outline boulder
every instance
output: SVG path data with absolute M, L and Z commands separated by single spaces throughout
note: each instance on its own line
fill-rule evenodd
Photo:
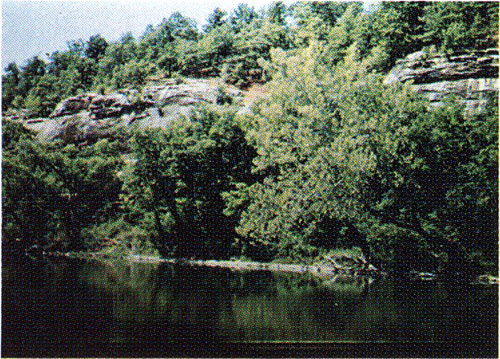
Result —
M 217 100 L 220 95 L 220 84 L 214 80 L 185 79 L 181 84 L 179 80 L 171 79 L 152 82 L 145 86 L 142 91 L 135 89 L 122 89 L 117 93 L 106 95 L 100 95 L 93 93 L 71 97 L 61 102 L 54 111 L 50 118 L 38 118 L 22 122 L 25 126 L 37 132 L 37 138 L 43 142 L 49 142 L 56 139 L 61 139 L 66 142 L 81 143 L 89 143 L 99 138 L 111 136 L 121 128 L 131 127 L 135 129 L 156 128 L 167 128 L 171 126 L 172 122 L 184 116 L 188 116 L 196 109 L 195 105 L 203 103 L 217 104 Z M 232 96 L 242 96 L 240 91 L 229 88 L 226 93 Z
M 414 84 L 429 83 L 443 81 L 453 81 L 463 79 L 494 78 L 498 78 L 498 54 L 494 55 L 471 54 L 465 55 L 447 57 L 443 55 L 427 55 L 423 50 L 409 55 L 405 59 L 398 61 L 397 65 L 392 69 L 383 83 L 388 84 L 398 81 L 403 82 L 412 80 Z
M 54 140 L 59 139 L 66 143 L 91 143 L 96 141 L 101 138 L 105 138 L 114 134 L 120 126 L 126 125 L 121 118 L 116 118 L 101 120 L 92 120 L 90 112 L 86 111 L 77 114 L 59 117 L 52 119 L 45 119 L 40 122 L 25 123 L 24 125 L 37 133 L 37 139 L 42 142 L 50 142 Z
M 175 104 L 182 106 L 187 106 L 199 103 L 216 103 L 218 91 L 216 86 L 212 86 L 206 81 L 199 80 L 195 81 L 191 81 L 181 84 L 167 86 L 158 93 L 157 101 L 160 106 Z

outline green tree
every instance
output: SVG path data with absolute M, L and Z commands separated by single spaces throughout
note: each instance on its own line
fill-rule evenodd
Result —
M 61 99 L 58 86 L 59 82 L 57 77 L 51 74 L 47 74 L 38 80 L 36 86 L 30 90 L 23 104 L 30 110 L 32 116 L 37 116 L 46 117 L 50 114 Z
M 108 42 L 99 34 L 97 35 L 91 36 L 86 45 L 85 53 L 87 57 L 95 60 L 96 61 L 105 54 L 106 49 L 108 45 Z
M 165 35 L 167 41 L 171 41 L 177 38 L 188 40 L 196 40 L 198 37 L 198 32 L 195 20 L 186 17 L 179 12 L 175 12 L 165 21 L 160 25 L 161 30 Z
M 208 110 L 192 116 L 191 121 L 181 121 L 164 131 L 149 131 L 135 135 L 132 146 L 137 161 L 129 167 L 124 186 L 124 203 L 128 210 L 127 218 L 132 224 L 150 228 L 154 238 L 154 243 L 163 255 L 213 257 L 217 258 L 230 256 L 231 246 L 235 218 L 223 216 L 224 202 L 222 196 L 224 192 L 233 188 L 235 183 L 249 181 L 252 177 L 250 173 L 252 150 L 245 142 L 243 132 L 234 119 L 234 113 L 219 113 Z
M 20 80 L 21 75 L 21 71 L 15 63 L 10 63 L 5 69 L 5 73 L 2 77 L 2 106 L 4 111 L 8 110 L 16 96 L 20 95 L 18 87 Z
M 286 18 L 288 9 L 287 8 L 285 4 L 281 1 L 274 1 L 269 7 L 268 11 L 267 11 L 270 21 L 279 25 L 286 25 Z
M 263 80 L 263 71 L 258 61 L 270 59 L 270 50 L 274 48 L 280 48 L 287 49 L 290 43 L 287 34 L 287 30 L 285 26 L 278 25 L 265 19 L 258 19 L 246 27 L 245 30 L 235 35 L 231 56 L 227 57 L 224 62 L 223 73 L 226 81 L 237 85 L 243 87 L 253 82 Z
M 24 95 L 28 93 L 31 88 L 35 86 L 38 80 L 45 74 L 46 70 L 46 65 L 44 61 L 36 56 L 29 60 L 27 64 L 21 68 L 22 72 L 22 75 L 18 85 L 20 93 Z
M 128 85 L 135 86 L 139 85 L 140 86 L 145 84 L 147 76 L 152 74 L 156 71 L 156 67 L 151 64 L 147 64 L 143 62 L 139 62 L 139 63 L 134 60 L 130 60 L 125 64 L 115 68 L 112 79 L 112 83 L 115 88 L 122 88 Z
M 296 25 L 293 32 L 296 46 L 304 47 L 309 45 L 311 41 L 325 41 L 329 32 L 349 6 L 354 4 L 350 2 L 298 2 L 291 6 L 292 14 L 296 21 Z M 355 3 L 357 8 L 361 8 L 361 3 Z
M 209 16 L 207 20 L 207 24 L 203 26 L 203 31 L 206 33 L 212 32 L 211 31 L 218 28 L 226 23 L 226 19 L 225 21 L 224 18 L 227 14 L 227 12 L 219 8 L 216 8 Z
M 291 57 L 281 50 L 272 52 L 273 79 L 270 85 L 270 96 L 257 107 L 255 116 L 249 124 L 248 139 L 258 148 L 254 171 L 266 178 L 233 194 L 234 202 L 243 206 L 238 232 L 243 238 L 244 247 L 258 249 L 257 254 L 267 253 L 272 256 L 308 257 L 318 253 L 317 248 L 327 249 L 348 244 L 360 246 L 376 259 L 394 262 L 401 269 L 436 269 L 446 256 L 456 258 L 461 254 L 464 263 L 471 259 L 472 253 L 481 253 L 486 258 L 495 258 L 496 220 L 496 158 L 498 137 L 493 129 L 497 122 L 497 107 L 488 115 L 464 119 L 463 107 L 455 105 L 433 111 L 408 88 L 398 85 L 387 87 L 381 85 L 381 76 L 369 73 L 366 61 L 356 60 L 355 48 L 349 50 L 343 62 L 330 69 L 321 61 L 322 47 L 316 44 Z M 462 220 L 465 212 L 468 220 Z
M 229 21 L 235 32 L 239 32 L 247 25 L 251 23 L 258 18 L 258 15 L 254 8 L 249 6 L 243 3 L 238 5 L 236 9 L 232 12 L 229 18 Z
M 499 8 L 497 3 L 479 2 L 474 3 L 460 2 L 453 3 L 432 3 L 426 6 L 422 14 L 420 14 L 423 27 L 422 41 L 427 45 L 435 45 L 442 50 L 461 51 L 464 49 L 482 49 L 490 47 L 496 47 L 498 40 L 498 18 Z
M 410 53 L 421 50 L 423 45 L 421 38 L 424 31 L 424 24 L 422 17 L 428 4 L 427 2 L 404 2 L 399 3 L 393 2 L 383 2 L 378 10 L 371 15 L 375 18 L 372 29 L 378 38 L 378 43 L 384 47 L 389 56 L 389 61 L 386 66 L 386 69 L 393 65 L 397 59 L 403 58 Z
M 57 144 L 43 145 L 33 140 L 33 135 L 17 123 L 3 122 L 3 152 L 2 167 L 3 213 L 2 242 L 7 245 L 16 245 L 21 248 L 27 248 L 33 244 L 62 249 L 80 250 L 84 248 L 81 232 L 83 228 L 108 220 L 118 209 L 118 197 L 121 186 L 116 174 L 121 162 L 119 158 L 116 145 L 103 140 L 83 150 L 71 145 L 61 148 Z

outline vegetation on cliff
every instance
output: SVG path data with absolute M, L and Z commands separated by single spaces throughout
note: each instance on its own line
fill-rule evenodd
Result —
M 256 81 L 265 81 L 270 93 L 243 116 L 233 106 L 203 108 L 166 129 L 135 131 L 131 129 L 94 143 L 38 143 L 20 122 L 3 121 L 3 247 L 28 248 L 34 244 L 60 249 L 93 249 L 111 245 L 125 251 L 159 253 L 165 256 L 212 258 L 243 256 L 259 260 L 286 259 L 297 262 L 322 257 L 335 248 L 360 247 L 371 262 L 401 270 L 473 271 L 480 265 L 498 263 L 498 104 L 493 102 L 485 112 L 465 117 L 462 105 L 450 99 L 448 104 L 435 109 L 401 82 L 383 85 L 383 76 L 396 60 L 416 50 L 449 53 L 495 47 L 498 40 L 498 3 L 383 3 L 367 12 L 360 3 L 313 2 L 296 4 L 289 8 L 277 1 L 260 13 L 242 4 L 229 15 L 215 9 L 201 33 L 191 19 L 175 13 L 156 27 L 150 26 L 139 40 L 127 35 L 114 44 L 98 36 L 71 43 L 68 51 L 54 53 L 47 64 L 36 57 L 21 69 L 11 63 L 2 78 L 4 110 L 28 108 L 32 116 L 47 116 L 63 98 L 87 91 L 145 85 L 149 76 L 221 76 L 229 83 L 245 86 Z
M 14 63 L 8 65 L 2 78 L 2 110 L 28 108 L 32 117 L 47 116 L 62 99 L 91 89 L 101 91 L 133 85 L 143 85 L 150 75 L 222 76 L 230 83 L 245 86 L 252 82 L 266 80 L 269 76 L 260 64 L 259 59 L 270 60 L 270 49 L 277 48 L 296 53 L 316 40 L 324 44 L 323 61 L 332 65 L 343 59 L 349 46 L 356 44 L 358 58 L 373 57 L 370 67 L 375 70 L 387 70 L 399 59 L 424 47 L 432 47 L 445 52 L 467 49 L 497 47 L 498 5 L 490 2 L 455 2 L 451 3 L 405 2 L 384 2 L 371 11 L 364 10 L 361 2 L 299 2 L 289 7 L 280 2 L 274 2 L 260 12 L 243 3 L 228 15 L 217 7 L 209 17 L 201 32 L 193 20 L 177 12 L 171 15 L 156 26 L 148 26 L 143 35 L 136 39 L 130 34 L 124 34 L 120 40 L 110 43 L 100 35 L 91 36 L 89 40 L 77 40 L 68 43 L 68 50 L 53 52 L 47 62 L 36 56 L 20 67 Z

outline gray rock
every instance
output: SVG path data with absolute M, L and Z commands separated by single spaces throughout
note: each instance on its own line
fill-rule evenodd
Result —
M 493 97 L 498 96 L 498 51 L 488 50 L 481 53 L 446 57 L 442 55 L 429 56 L 425 52 L 421 51 L 409 55 L 404 59 L 399 61 L 386 77 L 383 84 L 388 85 L 395 82 L 412 82 L 412 87 L 430 101 L 432 107 L 444 105 L 446 99 L 453 96 L 465 105 L 466 114 L 478 113 L 484 110 Z
M 96 94 L 90 93 L 88 94 L 75 96 L 67 99 L 63 101 L 58 105 L 50 116 L 51 118 L 69 115 L 75 114 L 84 111 L 88 110 L 89 106 L 94 98 L 98 95 Z
M 184 116 L 188 116 L 196 109 L 198 104 L 216 104 L 219 93 L 219 84 L 212 80 L 199 80 L 189 79 L 180 84 L 178 80 L 165 80 L 153 82 L 144 87 L 142 91 L 135 89 L 122 89 L 117 93 L 106 95 L 100 95 L 93 93 L 71 97 L 61 102 L 54 111 L 50 118 L 37 118 L 22 122 L 25 126 L 35 131 L 39 140 L 45 142 L 61 139 L 66 142 L 88 143 L 111 135 L 117 132 L 119 128 L 143 129 L 148 128 L 167 128 L 176 120 Z M 232 96 L 242 96 L 240 91 L 233 89 L 227 89 L 227 93 Z
M 100 119 L 108 117 L 113 117 L 120 116 L 124 113 L 132 108 L 131 104 L 126 95 L 120 94 L 113 94 L 109 95 L 100 95 L 93 98 L 90 104 L 89 109 L 91 113 L 91 119 Z
M 25 126 L 37 132 L 37 139 L 42 142 L 50 142 L 57 139 L 61 139 L 64 143 L 77 142 L 93 142 L 100 138 L 106 137 L 115 132 L 118 124 L 124 122 L 120 119 L 111 119 L 96 121 L 91 119 L 91 113 L 87 111 L 72 115 L 64 116 L 53 119 L 43 119 L 43 121 L 38 123 L 25 124 Z
M 173 104 L 184 106 L 193 105 L 199 103 L 216 103 L 218 91 L 216 86 L 211 85 L 208 81 L 200 80 L 195 81 L 191 81 L 181 84 L 167 86 L 158 93 L 158 105 L 163 106 Z

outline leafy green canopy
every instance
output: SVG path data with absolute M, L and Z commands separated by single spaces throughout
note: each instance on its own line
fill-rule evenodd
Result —
M 26 248 L 33 244 L 49 245 L 58 249 L 82 249 L 84 244 L 81 232 L 84 227 L 105 221 L 112 217 L 117 208 L 117 203 L 121 184 L 116 175 L 121 162 L 118 156 L 120 149 L 117 143 L 110 143 L 106 140 L 102 140 L 87 148 L 80 149 L 73 145 L 62 147 L 57 144 L 42 145 L 33 140 L 33 134 L 25 129 L 21 124 L 3 120 L 2 195 L 2 240 L 4 245 Z
M 252 246 L 279 256 L 308 256 L 314 247 L 332 248 L 344 245 L 358 245 L 377 256 L 409 261 L 408 265 L 432 265 L 432 259 L 446 253 L 457 243 L 469 257 L 478 252 L 494 257 L 497 229 L 492 223 L 497 223 L 497 139 L 496 131 L 498 111 L 494 106 L 489 114 L 464 119 L 462 107 L 455 105 L 432 111 L 406 87 L 399 85 L 383 87 L 380 75 L 368 72 L 373 59 L 355 60 L 356 48 L 351 47 L 343 61 L 330 68 L 321 61 L 324 49 L 318 44 L 313 45 L 291 57 L 282 51 L 273 51 L 269 68 L 275 72 L 269 86 L 270 96 L 258 105 L 255 116 L 249 121 L 248 140 L 258 148 L 254 171 L 266 178 L 232 194 L 229 203 L 245 204 L 237 231 L 245 239 L 247 247 Z
M 227 257 L 231 252 L 231 242 L 234 236 L 235 218 L 223 214 L 224 207 L 223 194 L 241 183 L 248 183 L 253 177 L 250 171 L 253 151 L 244 138 L 244 133 L 235 118 L 234 112 L 216 112 L 206 110 L 194 115 L 190 120 L 180 121 L 165 131 L 154 130 L 136 134 L 132 141 L 132 154 L 135 159 L 125 171 L 123 197 L 127 220 L 136 225 L 148 228 L 154 239 L 154 243 L 163 255 L 217 257 Z

